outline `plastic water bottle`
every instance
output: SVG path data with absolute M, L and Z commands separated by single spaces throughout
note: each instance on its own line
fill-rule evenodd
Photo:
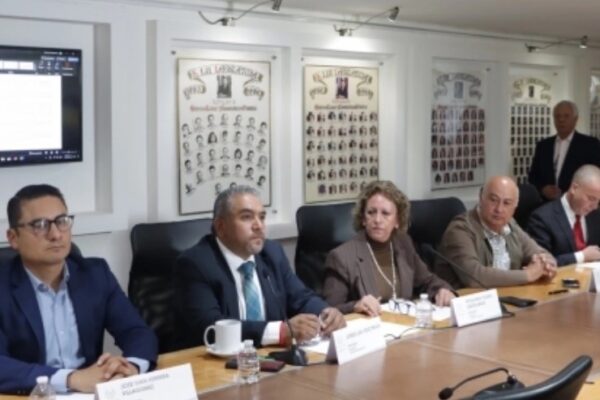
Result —
M 433 304 L 429 301 L 427 293 L 421 293 L 420 298 L 416 305 L 416 327 L 421 328 L 431 328 L 433 325 L 433 320 L 432 316 L 433 312 Z
M 260 370 L 260 365 L 257 352 L 253 345 L 253 340 L 245 340 L 243 343 L 243 347 L 238 356 L 238 371 L 240 382 L 243 384 L 250 384 L 255 383 L 259 380 Z
M 31 400 L 56 400 L 56 393 L 53 387 L 49 384 L 49 380 L 47 376 L 40 376 L 36 378 L 36 385 L 31 392 L 29 398 Z

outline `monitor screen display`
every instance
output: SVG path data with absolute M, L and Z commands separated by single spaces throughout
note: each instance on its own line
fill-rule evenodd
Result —
M 0 167 L 32 164 L 82 161 L 82 95 L 81 68 L 82 50 L 47 48 L 0 46 Z

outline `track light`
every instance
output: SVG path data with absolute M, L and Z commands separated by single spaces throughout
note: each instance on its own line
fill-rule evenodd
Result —
M 547 49 L 554 46 L 565 44 L 571 44 L 575 42 L 578 44 L 579 48 L 584 49 L 588 48 L 588 37 L 589 36 L 585 35 L 580 38 L 572 39 L 565 39 L 554 42 L 549 43 L 543 46 L 539 46 L 533 45 L 526 43 L 524 44 L 528 52 L 531 53 L 536 52 Z
M 397 6 L 390 10 L 390 15 L 389 13 L 388 19 L 391 23 L 392 22 L 396 21 L 397 18 L 399 13 L 399 7 Z
M 337 25 L 333 25 L 334 30 L 342 37 L 348 36 L 352 36 L 353 32 L 358 29 L 364 25 L 368 24 L 369 22 L 375 18 L 388 14 L 388 21 L 392 22 L 396 21 L 399 13 L 399 7 L 397 6 L 383 12 L 373 15 L 367 19 L 363 22 L 359 22 L 356 26 L 352 27 L 343 26 L 338 28 Z
M 530 53 L 531 53 L 539 51 L 540 49 L 539 47 L 525 43 L 525 46 L 529 54 Z
M 266 4 L 273 3 L 272 10 L 278 12 L 280 9 L 283 0 L 266 0 L 255 4 L 243 12 L 237 17 L 224 16 L 213 21 L 206 18 L 202 12 L 203 11 L 198 11 L 198 13 L 205 22 L 211 25 L 221 24 L 223 26 L 234 26 L 236 21 L 240 19 L 250 12 L 259 7 Z
M 337 31 L 339 35 L 343 37 L 352 36 L 353 33 L 353 29 L 341 27 L 342 28 L 336 28 L 334 25 L 334 29 Z

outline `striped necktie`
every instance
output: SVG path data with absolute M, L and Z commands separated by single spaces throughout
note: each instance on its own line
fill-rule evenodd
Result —
M 240 265 L 238 269 L 242 275 L 242 286 L 246 308 L 246 320 L 262 321 L 264 319 L 261 308 L 258 289 L 253 280 L 255 265 L 254 261 L 247 261 Z

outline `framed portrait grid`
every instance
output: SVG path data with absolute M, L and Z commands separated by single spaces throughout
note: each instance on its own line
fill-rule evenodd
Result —
M 594 70 L 591 75 L 590 90 L 590 135 L 600 139 L 600 71 Z
M 435 60 L 433 72 L 433 97 L 430 134 L 431 140 L 431 186 L 432 190 L 480 185 L 485 177 L 486 107 L 487 100 L 484 95 L 486 75 L 484 65 L 475 62 L 446 60 Z
M 510 148 L 511 174 L 519 184 L 527 182 L 529 169 L 532 161 L 537 143 L 541 140 L 553 134 L 552 104 L 556 102 L 556 88 L 559 77 L 555 71 L 545 68 L 513 66 L 510 70 L 511 94 L 510 117 Z
M 378 68 L 339 66 L 304 65 L 304 111 L 303 120 L 304 184 L 305 202 L 309 203 L 349 199 L 355 199 L 363 187 L 369 182 L 378 179 L 379 171 L 379 137 Z
M 179 184 L 180 214 L 189 214 L 211 211 L 216 196 L 226 188 L 242 184 L 251 186 L 258 190 L 263 204 L 271 205 L 271 183 L 270 62 L 266 61 L 241 61 L 180 58 L 177 60 L 178 102 Z

